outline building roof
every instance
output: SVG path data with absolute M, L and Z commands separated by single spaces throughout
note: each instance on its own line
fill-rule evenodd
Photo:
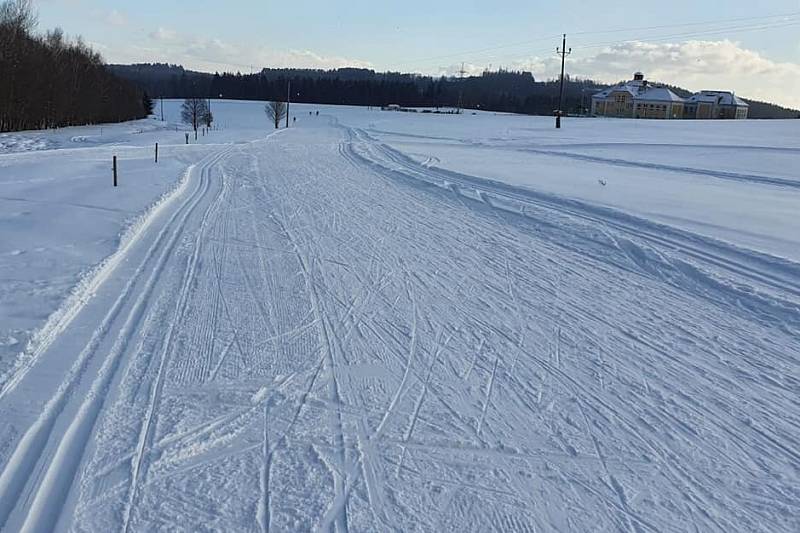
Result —
M 633 80 L 627 82 L 621 83 L 609 88 L 603 90 L 593 95 L 592 98 L 606 98 L 613 92 L 627 92 L 635 97 L 637 95 L 645 88 L 646 90 L 647 84 L 637 80 Z
M 637 100 L 667 102 L 681 102 L 684 100 L 666 87 L 655 85 L 651 85 L 644 78 L 643 72 L 639 72 L 634 73 L 634 79 L 619 83 L 612 87 L 603 90 L 593 95 L 592 99 L 606 99 L 612 92 L 627 92 Z
M 715 103 L 718 105 L 730 106 L 749 107 L 749 106 L 746 102 L 739 98 L 733 93 L 728 91 L 704 91 L 706 90 L 696 93 L 687 99 L 687 102 L 694 103 Z
M 617 92 L 626 92 L 634 96 L 638 94 L 639 89 L 633 86 L 627 85 L 622 85 L 620 86 L 616 86 L 611 89 L 610 93 Z
M 597 93 L 592 98 L 605 99 L 613 92 L 627 92 L 633 96 L 636 101 L 680 102 L 685 100 L 666 87 L 649 85 L 638 81 L 633 81 L 620 84 Z
M 704 95 L 700 93 L 696 93 L 687 99 L 687 102 L 692 103 L 717 103 L 717 95 Z
M 634 97 L 634 101 L 647 101 L 670 102 L 684 102 L 684 99 L 676 94 L 668 88 L 655 86 L 648 89 L 640 93 Z
M 632 95 L 635 101 L 672 102 L 683 102 L 691 104 L 702 103 L 709 103 L 726 106 L 750 107 L 747 103 L 729 91 L 701 91 L 686 99 L 682 98 L 665 86 L 651 85 L 644 79 L 633 79 L 603 90 L 592 95 L 592 99 L 607 99 L 612 92 L 626 92 Z M 644 77 L 640 72 L 636 72 L 633 77 Z

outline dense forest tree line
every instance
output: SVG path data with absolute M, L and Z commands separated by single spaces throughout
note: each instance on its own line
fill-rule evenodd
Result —
M 180 66 L 163 64 L 110 65 L 115 73 L 134 82 L 154 96 L 168 98 L 204 97 L 271 101 L 285 99 L 287 83 L 291 79 L 293 102 L 374 106 L 397 104 L 403 106 L 456 107 L 461 99 L 465 108 L 528 114 L 551 115 L 558 106 L 559 81 L 536 81 L 529 72 L 496 71 L 461 79 L 449 77 L 440 78 L 391 72 L 379 73 L 369 69 L 349 68 L 330 70 L 300 69 L 265 69 L 256 74 L 226 73 L 209 74 L 187 70 Z M 564 110 L 570 114 L 584 114 L 590 111 L 592 94 L 609 86 L 589 80 L 575 79 L 567 76 L 564 90 Z M 798 111 L 766 103 L 747 100 L 751 105 L 750 114 L 751 118 L 796 118 Z M 673 87 L 678 94 L 689 95 L 689 91 Z
M 42 35 L 34 34 L 37 21 L 29 0 L 8 0 L 0 3 L 0 132 L 121 121 L 145 117 L 151 111 L 148 100 L 142 90 L 129 81 L 119 78 L 106 69 L 100 56 L 79 39 L 70 42 L 59 28 Z
M 558 105 L 558 81 L 537 82 L 529 72 L 497 71 L 464 78 L 434 77 L 390 72 L 379 73 L 366 69 L 348 68 L 332 70 L 292 69 L 265 69 L 256 74 L 226 73 L 209 74 L 191 71 L 175 65 L 156 64 L 110 65 L 115 73 L 136 83 L 155 97 L 174 98 L 198 97 L 272 101 L 285 99 L 288 81 L 292 83 L 292 101 L 306 103 L 378 106 L 390 104 L 425 107 L 457 107 L 460 100 L 465 108 L 531 114 L 552 114 Z M 590 105 L 591 94 L 604 87 L 591 81 L 568 79 L 565 85 L 565 109 L 574 114 L 584 112 Z

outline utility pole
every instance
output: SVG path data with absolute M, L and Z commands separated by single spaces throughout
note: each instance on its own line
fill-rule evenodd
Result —
M 561 75 L 560 82 L 559 101 L 558 108 L 556 112 L 556 128 L 561 128 L 561 118 L 563 101 L 565 66 L 565 56 L 571 54 L 571 47 L 568 51 L 566 48 L 566 34 L 563 35 L 562 47 L 556 49 L 557 53 L 561 55 Z
M 466 74 L 464 63 L 463 61 L 461 68 L 459 72 L 459 94 L 458 107 L 457 114 L 461 114 L 463 109 L 463 79 L 465 72 Z
M 288 81 L 287 94 L 286 119 L 286 128 L 289 128 L 290 103 L 291 99 L 291 80 Z

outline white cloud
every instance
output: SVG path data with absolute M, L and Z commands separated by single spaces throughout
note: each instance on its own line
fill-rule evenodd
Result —
M 603 49 L 596 54 L 580 56 L 577 52 L 568 62 L 568 72 L 572 75 L 608 82 L 630 79 L 634 71 L 642 70 L 650 80 L 677 85 L 692 90 L 732 90 L 744 97 L 768 101 L 800 109 L 800 63 L 776 62 L 754 51 L 743 48 L 738 43 L 728 40 L 715 41 L 688 41 L 681 43 L 626 42 Z M 544 68 L 538 71 L 540 77 L 557 77 L 559 65 L 557 59 L 547 59 L 542 63 Z
M 800 64 L 791 62 L 776 62 L 731 40 L 714 41 L 688 41 L 680 43 L 651 43 L 635 41 L 617 44 L 592 53 L 577 49 L 567 62 L 567 72 L 571 75 L 610 83 L 631 78 L 633 72 L 640 70 L 652 81 L 674 84 L 694 91 L 703 89 L 732 90 L 742 97 L 768 101 L 800 109 Z M 181 64 L 187 68 L 206 71 L 236 71 L 247 72 L 265 67 L 333 68 L 348 66 L 374 68 L 372 63 L 364 60 L 325 54 L 305 49 L 279 49 L 178 32 L 169 28 L 161 27 L 145 36 L 143 41 L 121 47 L 102 47 L 105 57 L 112 62 L 165 62 Z M 504 68 L 532 71 L 537 79 L 557 78 L 561 62 L 554 56 L 529 57 L 502 64 Z M 425 70 L 427 74 L 457 76 L 462 64 L 458 63 Z M 465 64 L 464 68 L 468 75 L 479 74 L 485 69 L 485 65 Z
M 480 75 L 485 69 L 485 67 L 467 63 L 463 64 L 452 64 L 445 66 L 441 66 L 436 70 L 428 74 L 436 76 L 441 76 L 456 77 L 460 75 L 463 67 L 464 76 L 473 76 Z
M 115 9 L 108 13 L 105 17 L 105 22 L 112 26 L 119 27 L 125 26 L 128 24 L 128 20 L 127 15 Z
M 150 33 L 149 34 L 149 38 L 156 41 L 175 41 L 178 37 L 177 32 L 173 30 L 163 27 L 159 27 L 158 29 Z
M 622 43 L 589 54 L 577 48 L 567 62 L 567 73 L 573 76 L 609 83 L 630 79 L 635 71 L 643 71 L 650 80 L 679 86 L 693 91 L 706 90 L 731 90 L 744 97 L 800 109 L 800 64 L 791 62 L 776 62 L 731 40 L 715 41 L 688 41 L 680 43 L 650 43 L 637 41 Z M 554 56 L 522 58 L 501 64 L 504 69 L 532 71 L 538 80 L 556 79 L 560 72 L 560 58 Z M 461 67 L 460 63 L 425 71 L 429 74 L 456 76 Z M 480 74 L 486 68 L 482 65 L 466 64 L 464 68 L 468 75 Z
M 111 62 L 165 62 L 182 65 L 187 68 L 211 72 L 218 71 L 236 71 L 249 72 L 251 66 L 255 71 L 265 67 L 331 68 L 350 66 L 359 67 L 372 67 L 371 62 L 332 55 L 324 55 L 311 50 L 278 50 L 264 46 L 226 41 L 218 38 L 182 33 L 166 27 L 160 27 L 147 35 L 145 41 L 120 48 L 105 48 L 104 53 Z

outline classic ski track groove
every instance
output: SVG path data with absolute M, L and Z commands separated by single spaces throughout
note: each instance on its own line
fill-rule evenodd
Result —
M 140 476 L 147 476 L 145 460 L 147 449 L 152 446 L 153 432 L 153 424 L 163 385 L 165 369 L 167 368 L 176 326 L 182 322 L 190 287 L 193 281 L 210 213 L 217 209 L 224 196 L 224 184 L 223 188 L 209 205 L 202 217 L 195 241 L 192 255 L 185 269 L 173 318 L 168 327 L 166 337 L 159 360 L 155 383 L 152 388 L 140 436 L 132 463 L 133 469 L 130 488 L 128 492 L 129 498 L 123 517 L 123 530 L 127 533 L 130 529 L 131 514 L 136 503 L 139 487 Z M 204 168 L 205 180 L 210 183 L 210 172 L 214 165 L 219 163 L 230 151 L 229 149 Z
M 51 438 L 51 430 L 82 374 L 82 370 L 93 356 L 104 335 L 109 332 L 126 302 L 128 295 L 153 257 L 160 252 L 152 271 L 121 329 L 110 355 L 106 358 L 86 400 L 80 407 L 79 414 L 59 441 L 55 453 L 33 493 L 22 531 L 39 531 L 52 529 L 60 514 L 52 509 L 59 509 L 66 499 L 75 473 L 82 459 L 82 453 L 104 399 L 104 394 L 119 365 L 119 358 L 143 312 L 150 292 L 187 219 L 209 189 L 209 181 L 206 176 L 208 170 L 222 155 L 214 155 L 201 165 L 199 182 L 191 194 L 172 215 L 160 231 L 136 271 L 95 332 L 56 393 L 46 405 L 42 413 L 21 439 L 0 477 L 0 512 L 0 525 L 4 524 L 30 478 L 32 470 L 40 460 L 40 455 Z M 166 237 L 167 243 L 160 246 Z

